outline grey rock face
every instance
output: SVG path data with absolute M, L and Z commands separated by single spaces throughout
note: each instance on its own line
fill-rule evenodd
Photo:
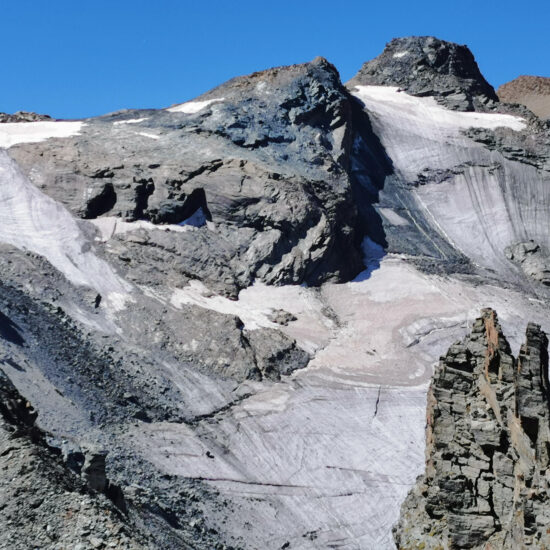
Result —
M 519 264 L 525 273 L 530 277 L 546 285 L 550 285 L 550 259 L 547 252 L 542 249 L 540 245 L 532 241 L 519 243 L 506 249 L 507 258 Z
M 494 310 L 486 309 L 475 323 L 469 337 L 451 347 L 435 371 L 428 397 L 427 423 L 426 472 L 408 496 L 402 508 L 400 521 L 394 529 L 395 540 L 399 549 L 473 548 L 486 549 L 546 548 L 549 543 L 550 510 L 548 496 L 550 458 L 549 454 L 550 426 L 548 371 L 548 339 L 538 325 L 528 324 L 525 342 L 515 360 L 503 335 Z
M 482 110 L 492 103 L 498 101 L 495 91 L 482 75 L 471 51 L 465 46 L 444 41 L 431 37 L 407 37 L 394 39 L 388 43 L 382 54 L 373 60 L 366 62 L 354 78 L 348 82 L 348 86 L 366 85 L 398 86 L 414 96 L 433 96 L 448 108 L 463 111 Z
M 366 131 L 354 102 L 340 81 L 336 69 L 321 57 L 310 63 L 274 69 L 234 79 L 204 95 L 196 101 L 214 101 L 195 113 L 164 111 L 135 111 L 88 120 L 78 137 L 12 147 L 9 152 L 43 191 L 67 206 L 73 212 L 86 220 L 109 215 L 128 221 L 144 220 L 163 225 L 178 225 L 201 209 L 206 222 L 193 233 L 155 232 L 139 242 L 126 234 L 115 237 L 122 255 L 134 258 L 142 255 L 146 264 L 171 265 L 171 275 L 183 285 L 188 279 L 201 278 L 217 290 L 233 295 L 257 278 L 271 284 L 296 283 L 318 284 L 326 280 L 348 280 L 361 270 L 359 244 L 363 235 L 348 169 L 354 140 Z

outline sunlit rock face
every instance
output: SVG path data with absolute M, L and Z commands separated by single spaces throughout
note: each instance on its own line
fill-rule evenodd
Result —
M 401 503 L 424 469 L 426 398 L 434 365 L 453 343 L 467 335 L 481 307 L 494 307 L 515 357 L 529 320 L 548 330 L 549 173 L 549 128 L 527 111 L 499 104 L 468 49 L 427 37 L 390 42 L 385 52 L 344 87 L 335 68 L 323 59 L 236 78 L 192 101 L 161 110 L 126 111 L 77 122 L 37 121 L 0 124 L 0 214 L 0 250 L 1 368 L 38 412 L 37 423 L 68 462 L 88 447 L 104 457 L 106 479 L 121 490 L 131 527 L 153 536 L 158 548 L 244 548 L 248 549 L 395 548 L 391 527 L 398 521 Z M 425 76 L 422 90 L 414 88 L 419 73 Z
M 397 548 L 410 549 L 421 547 L 429 549 L 442 548 L 544 548 L 549 544 L 548 473 L 549 465 L 550 411 L 548 375 L 548 338 L 538 325 L 529 324 L 518 357 L 514 358 L 493 310 L 485 309 L 474 324 L 470 336 L 452 346 L 436 368 L 428 394 L 426 472 L 409 494 L 403 506 L 400 522 L 394 529 Z

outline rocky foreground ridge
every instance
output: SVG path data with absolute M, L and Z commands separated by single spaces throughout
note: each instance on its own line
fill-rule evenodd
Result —
M 475 322 L 470 336 L 452 346 L 436 368 L 428 395 L 427 423 L 426 472 L 409 494 L 403 505 L 400 520 L 394 531 L 397 548 L 405 550 L 423 548 L 427 550 L 454 548 L 498 549 L 547 548 L 550 544 L 550 390 L 548 378 L 548 338 L 538 325 L 529 324 L 518 357 L 514 358 L 494 311 L 486 308 Z
M 81 121 L 52 121 L 25 114 L 0 118 L 0 367 L 10 381 L 2 402 L 31 403 L 37 415 L 23 431 L 6 415 L 2 433 L 5 506 L 2 527 L 22 549 L 34 539 L 37 547 L 151 547 L 162 549 L 316 550 L 325 548 L 390 549 L 401 503 L 423 468 L 425 400 L 433 363 L 466 329 L 483 304 L 493 303 L 514 350 L 528 319 L 548 330 L 550 294 L 550 127 L 523 106 L 500 103 L 467 48 L 428 37 L 397 39 L 346 84 L 325 58 L 236 78 L 191 101 L 164 109 L 127 110 Z M 475 519 L 495 537 L 509 528 L 499 509 L 486 511 L 492 496 L 473 492 L 459 512 L 452 529 Z M 485 442 L 473 467 L 496 476 Z M 472 364 L 485 356 L 483 329 L 469 359 Z M 515 465 L 514 442 L 498 451 Z M 44 503 L 22 489 L 41 484 Z M 77 532 L 70 532 L 65 516 L 76 517 Z M 532 506 L 520 490 L 516 506 Z M 516 483 L 514 475 L 503 484 L 502 495 Z M 496 346 L 500 357 L 511 360 L 511 352 Z M 496 429 L 507 435 L 506 415 Z M 510 409 L 507 394 L 495 402 Z M 463 377 L 474 380 L 474 366 Z

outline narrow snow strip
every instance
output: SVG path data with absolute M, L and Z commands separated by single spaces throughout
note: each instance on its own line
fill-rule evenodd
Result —
M 157 140 L 161 137 L 158 135 L 152 134 L 145 132 L 137 132 L 138 135 L 146 137 Z
M 0 225 L 0 241 L 43 256 L 73 284 L 87 286 L 97 291 L 114 310 L 122 309 L 129 297 L 132 286 L 116 275 L 109 265 L 95 255 L 76 221 L 64 207 L 38 190 L 31 183 L 5 151 L 0 150 Z
M 403 52 L 398 52 L 393 55 L 393 58 L 401 58 L 409 54 L 409 52 L 407 51 L 401 51 Z
M 147 117 L 143 118 L 129 119 L 128 120 L 116 121 L 112 124 L 114 125 L 129 124 L 133 124 L 141 122 L 147 120 Z
M 398 113 L 403 117 L 420 126 L 424 125 L 427 130 L 431 126 L 457 131 L 473 127 L 493 129 L 500 127 L 507 127 L 519 132 L 526 127 L 526 121 L 520 117 L 503 114 L 451 111 L 440 105 L 431 97 L 415 97 L 401 91 L 397 87 L 381 86 L 356 86 L 354 93 L 365 105 L 367 109 L 383 116 L 394 115 Z
M 202 101 L 191 101 L 165 109 L 170 112 L 180 112 L 188 114 L 193 114 L 198 112 L 209 105 L 215 102 L 222 102 L 225 98 L 221 97 L 223 98 L 219 98 Z
M 61 138 L 73 136 L 78 134 L 83 124 L 83 121 L 58 121 L 38 121 L 34 122 L 14 123 L 4 123 L 0 124 L 0 147 L 8 148 L 19 143 L 33 143 L 42 141 L 51 138 Z
M 117 217 L 111 216 L 104 217 L 88 220 L 91 223 L 98 228 L 101 234 L 100 240 L 107 241 L 115 235 L 143 229 L 147 231 L 168 231 L 183 232 L 197 230 L 197 227 L 192 225 L 178 225 L 174 224 L 158 225 L 145 220 L 140 220 L 133 222 L 126 222 Z

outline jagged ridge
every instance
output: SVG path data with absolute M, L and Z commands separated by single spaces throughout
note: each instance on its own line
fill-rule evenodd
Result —
M 517 360 L 512 356 L 509 344 L 503 334 L 495 312 L 486 308 L 475 322 L 469 337 L 451 347 L 436 369 L 428 395 L 427 424 L 426 472 L 408 496 L 402 508 L 400 521 L 393 531 L 399 550 L 457 548 L 495 549 L 546 548 L 550 543 L 550 521 L 548 468 L 550 464 L 549 398 L 547 336 L 538 325 L 530 323 Z

